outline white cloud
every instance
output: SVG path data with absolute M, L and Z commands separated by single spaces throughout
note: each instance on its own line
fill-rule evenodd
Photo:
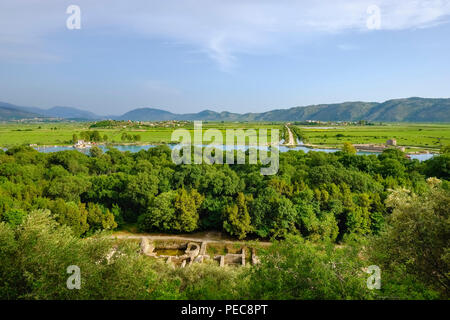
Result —
M 430 27 L 449 20 L 450 11 L 450 0 L 411 0 L 407 1 L 389 0 L 328 0 L 316 1 L 290 0 L 142 0 L 126 1 L 102 0 L 73 0 L 69 1 L 53 0 L 40 1 L 32 0 L 2 0 L 0 4 L 0 46 L 9 46 L 11 41 L 25 43 L 24 47 L 31 46 L 49 34 L 67 32 L 72 32 L 65 29 L 66 9 L 69 4 L 76 4 L 81 7 L 83 31 L 130 32 L 150 37 L 163 37 L 170 41 L 187 44 L 204 52 L 215 61 L 224 71 L 232 68 L 240 53 L 270 52 L 287 49 L 292 45 L 321 34 L 334 34 L 346 32 L 368 32 L 366 22 L 368 16 L 366 10 L 369 5 L 378 5 L 381 11 L 381 30 L 399 30 Z

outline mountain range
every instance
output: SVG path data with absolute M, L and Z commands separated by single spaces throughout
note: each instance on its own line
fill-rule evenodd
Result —
M 0 120 L 14 120 L 26 118 L 55 118 L 89 120 L 96 120 L 102 118 L 102 117 L 95 114 L 94 113 L 76 108 L 68 107 L 56 106 L 49 109 L 44 109 L 36 107 L 30 107 L 13 105 L 8 103 L 0 102 Z M 17 110 L 17 115 L 13 114 L 9 114 L 9 116 L 14 118 L 8 119 L 8 114 L 5 113 L 4 109 Z
M 244 113 L 218 112 L 207 110 L 195 113 L 178 114 L 155 108 L 142 108 L 134 109 L 120 116 L 100 116 L 91 112 L 71 107 L 62 107 L 58 106 L 48 109 L 33 107 L 17 106 L 12 104 L 0 102 L 0 121 L 41 118 L 45 119 L 53 118 L 90 121 L 106 119 L 121 120 L 152 121 L 181 120 L 226 121 L 302 121 L 309 120 L 332 121 L 355 121 L 362 120 L 390 122 L 450 122 L 450 99 L 427 98 L 411 97 L 413 98 L 393 99 L 381 103 L 373 102 L 346 102 L 342 103 L 313 105 L 286 109 L 277 109 L 261 113 Z

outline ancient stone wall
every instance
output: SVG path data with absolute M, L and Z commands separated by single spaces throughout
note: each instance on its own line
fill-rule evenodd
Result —
M 201 242 L 174 243 L 176 242 L 164 243 L 160 243 L 156 244 L 148 238 L 142 237 L 140 245 L 141 253 L 147 256 L 162 259 L 166 259 L 166 263 L 176 266 L 185 267 L 194 263 L 201 263 L 212 258 L 207 253 L 208 241 Z M 215 255 L 213 259 L 222 267 L 227 265 L 244 266 L 246 265 L 246 248 L 242 247 L 241 253 L 227 253 L 224 255 Z M 158 255 L 157 250 L 165 249 L 184 250 L 184 254 L 171 256 L 172 255 Z M 252 264 L 257 264 L 259 261 L 254 248 L 252 248 L 251 261 Z

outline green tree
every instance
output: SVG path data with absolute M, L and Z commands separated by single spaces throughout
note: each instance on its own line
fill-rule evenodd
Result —
M 398 160 L 394 158 L 386 158 L 381 161 L 380 173 L 385 177 L 390 176 L 396 178 L 404 176 L 405 169 L 402 163 Z
M 90 227 L 90 231 L 93 232 L 99 230 L 111 230 L 116 228 L 117 224 L 114 219 L 114 215 L 107 209 L 98 204 L 92 203 L 88 203 L 87 210 L 88 211 L 87 216 L 87 221 Z
M 15 227 L 21 224 L 23 220 L 26 215 L 26 212 L 21 209 L 12 209 L 8 210 L 3 213 L 2 220 L 6 222 L 12 226 Z
M 55 199 L 57 198 L 61 198 L 67 201 L 73 201 L 77 202 L 80 201 L 80 195 L 90 188 L 90 183 L 88 179 L 84 177 L 78 176 L 67 176 L 63 177 L 58 177 L 53 180 L 49 185 L 46 190 L 45 194 L 51 198 Z
M 278 194 L 273 188 L 270 187 L 266 189 L 253 201 L 251 213 L 251 217 L 255 231 L 260 237 L 267 237 L 269 236 L 273 238 L 282 237 L 286 236 L 290 232 L 296 232 L 295 224 L 297 220 L 297 212 L 291 201 L 287 198 Z
M 404 274 L 412 276 L 429 288 L 440 292 L 444 297 L 448 297 L 450 285 L 450 218 L 449 214 L 450 192 L 442 187 L 442 183 L 437 178 L 428 179 L 429 188 L 427 192 L 421 195 L 417 195 L 405 189 L 399 189 L 392 192 L 387 199 L 387 204 L 394 212 L 387 218 L 386 228 L 373 241 L 371 250 L 373 262 L 379 264 L 387 274 L 395 274 L 399 280 Z M 389 289 L 389 281 L 387 284 Z
M 85 204 L 81 203 L 77 204 L 74 202 L 66 202 L 61 199 L 57 199 L 57 200 L 50 202 L 47 207 L 51 212 L 56 221 L 62 224 L 70 227 L 75 235 L 80 236 L 87 232 L 89 228 L 88 219 L 88 212 L 85 207 Z
M 130 135 L 129 135 L 125 132 L 123 132 L 121 136 L 121 140 L 124 141 L 129 141 L 130 139 Z
M 342 248 L 336 248 L 330 243 L 310 243 L 297 236 L 288 236 L 285 240 L 276 242 L 268 249 L 260 254 L 261 263 L 249 269 L 248 293 L 248 299 L 351 299 L 366 299 L 372 296 L 371 290 L 367 290 L 366 283 L 367 274 L 363 272 L 363 262 L 358 256 L 359 248 L 352 245 L 348 245 Z
M 450 180 L 450 153 L 446 153 L 438 156 L 436 156 L 430 159 L 425 162 L 424 173 L 429 177 L 436 177 L 442 179 Z
M 139 217 L 138 222 L 139 228 L 144 231 L 156 231 L 154 230 L 173 232 L 192 232 L 198 228 L 199 216 L 199 209 L 204 199 L 205 198 L 194 189 L 188 191 L 184 189 L 178 189 L 180 190 L 164 192 L 157 196 L 149 206 L 146 212 Z
M 90 131 L 90 135 L 91 141 L 95 142 L 99 142 L 101 141 L 101 137 L 99 132 L 95 130 L 91 132 Z
M 356 154 L 357 151 L 355 147 L 349 142 L 345 142 L 343 143 L 342 152 L 343 152 L 347 154 Z
M 236 204 L 226 207 L 225 211 L 225 215 L 226 219 L 223 223 L 223 228 L 232 235 L 238 236 L 239 239 L 244 239 L 248 233 L 252 231 L 251 221 L 247 206 L 247 202 L 251 202 L 252 198 L 250 197 L 246 199 L 243 193 L 239 192 L 236 200 Z
M 198 225 L 199 215 L 199 209 L 205 197 L 198 193 L 197 190 L 193 189 L 189 192 L 184 189 L 179 189 L 176 196 L 174 204 L 176 217 L 174 229 L 181 232 L 191 232 L 197 229 Z
M 175 221 L 176 217 L 175 212 L 174 202 L 177 195 L 176 191 L 169 191 L 160 194 L 155 198 L 153 202 L 148 208 L 146 212 L 140 216 L 138 221 L 139 229 L 143 231 L 162 231 L 169 232 L 174 231 Z
M 130 175 L 128 183 L 125 190 L 125 195 L 130 201 L 133 209 L 140 213 L 145 211 L 150 204 L 156 194 L 157 194 L 159 181 L 158 177 L 154 173 L 140 172 L 136 175 Z
M 88 132 L 84 131 L 82 132 L 80 132 L 80 138 L 85 141 L 90 141 L 90 136 Z
M 327 240 L 333 241 L 337 238 L 339 231 L 338 225 L 333 212 L 320 212 L 320 209 L 317 203 L 309 203 L 302 201 L 296 205 L 296 209 L 298 213 L 298 223 L 303 235 L 312 241 Z
M 89 152 L 90 156 L 96 158 L 100 158 L 103 154 L 103 150 L 96 146 L 94 146 L 90 148 Z
M 168 277 L 168 269 L 164 264 L 160 264 L 156 261 L 140 255 L 138 246 L 129 242 L 114 243 L 108 236 L 100 235 L 87 240 L 74 236 L 71 229 L 60 225 L 52 219 L 49 212 L 41 211 L 30 212 L 18 228 L 14 228 L 4 223 L 0 223 L 0 299 L 60 300 L 65 299 L 75 300 L 92 299 L 179 299 L 179 280 Z M 67 276 L 67 268 L 71 264 L 79 267 L 82 273 L 81 282 L 81 290 L 68 290 L 66 286 Z

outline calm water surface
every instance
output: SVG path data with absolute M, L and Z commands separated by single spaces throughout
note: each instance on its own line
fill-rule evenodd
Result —
M 293 147 L 280 146 L 279 148 L 280 152 L 286 152 L 292 150 L 302 150 L 306 153 L 312 151 L 320 151 L 330 153 L 336 152 L 340 149 L 322 149 L 320 148 L 314 149 L 303 146 L 301 142 L 298 141 L 300 145 Z M 55 152 L 67 150 L 78 150 L 86 154 L 89 153 L 89 148 L 81 149 L 76 149 L 71 146 L 47 146 L 45 147 L 35 147 L 35 149 L 41 152 L 47 153 L 51 152 Z M 138 152 L 141 150 L 147 150 L 151 148 L 158 146 L 156 145 L 117 145 L 113 146 L 120 151 L 128 151 L 133 153 Z M 432 158 L 435 154 L 410 154 L 411 159 L 417 159 L 420 161 L 424 161 Z M 358 155 L 368 155 L 372 154 L 376 155 L 381 154 L 376 152 L 357 152 Z M 237 150 L 248 150 L 250 146 L 232 146 Z M 104 151 L 108 151 L 108 147 L 100 144 L 99 148 Z M 269 148 L 267 147 L 254 146 L 254 148 L 265 150 Z M 172 149 L 180 146 L 171 144 L 172 145 L 167 145 Z M 223 145 L 217 146 L 223 150 L 224 150 L 225 146 Z M 209 145 L 201 145 L 205 147 Z

